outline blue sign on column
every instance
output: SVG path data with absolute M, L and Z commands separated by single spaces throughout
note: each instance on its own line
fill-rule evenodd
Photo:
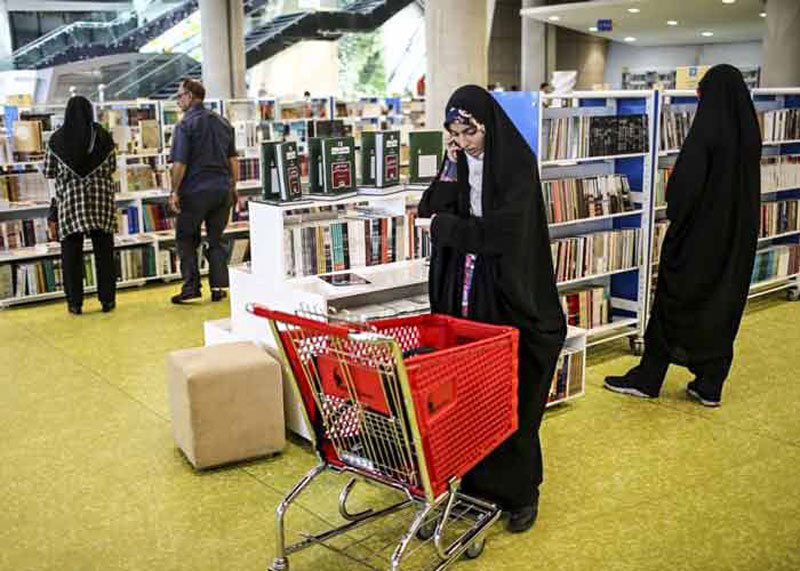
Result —
M 612 31 L 613 27 L 612 20 L 610 19 L 598 19 L 597 24 L 597 28 L 599 32 L 608 32 Z

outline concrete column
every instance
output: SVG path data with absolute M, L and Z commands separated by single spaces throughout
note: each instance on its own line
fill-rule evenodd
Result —
M 521 28 L 521 91 L 538 91 L 541 84 L 548 80 L 548 69 L 547 60 L 548 52 L 547 31 L 548 25 L 533 18 L 522 17 Z M 545 0 L 522 0 L 522 8 L 530 8 L 544 5 Z
M 800 86 L 800 36 L 797 31 L 800 26 L 800 3 L 796 0 L 769 0 L 766 5 L 767 21 L 767 29 L 763 42 L 763 53 L 764 63 L 762 72 L 761 85 L 765 87 L 793 87 Z
M 12 45 L 10 19 L 7 4 L 7 0 L 0 0 L 0 70 L 9 69 L 11 68 L 9 59 L 12 53 Z
M 245 74 L 246 64 L 244 49 L 244 19 L 243 0 L 200 0 L 202 55 L 203 59 L 202 72 L 203 82 L 209 98 L 241 98 L 246 96 Z
M 475 84 L 486 87 L 487 81 L 487 42 L 486 38 L 487 18 L 487 0 L 427 0 L 425 14 L 427 57 L 426 76 L 426 126 L 433 129 L 440 128 L 444 119 L 444 107 L 453 91 L 464 84 Z

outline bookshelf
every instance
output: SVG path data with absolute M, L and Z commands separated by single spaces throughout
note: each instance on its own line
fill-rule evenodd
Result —
M 539 164 L 548 219 L 557 284 L 569 323 L 586 327 L 586 347 L 592 347 L 616 339 L 628 337 L 633 352 L 641 353 L 648 306 L 648 251 L 652 221 L 651 189 L 654 173 L 654 152 L 657 129 L 657 94 L 653 91 L 603 91 L 597 92 L 575 92 L 565 96 L 534 94 L 533 105 L 521 106 L 516 102 L 503 100 L 519 96 L 499 94 L 498 98 L 517 123 L 524 114 L 528 130 L 522 133 L 541 160 Z M 626 141 L 618 133 L 631 135 Z

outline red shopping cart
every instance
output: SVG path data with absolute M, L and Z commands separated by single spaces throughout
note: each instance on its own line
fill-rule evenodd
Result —
M 317 544 L 331 548 L 330 540 L 370 521 L 406 509 L 414 509 L 414 517 L 390 555 L 388 569 L 397 570 L 412 541 L 432 542 L 434 550 L 432 569 L 443 570 L 463 554 L 474 559 L 482 553 L 486 532 L 501 514 L 496 506 L 459 492 L 460 478 L 517 429 L 517 356 L 518 332 L 513 328 L 476 323 L 447 316 L 430 314 L 360 323 L 337 322 L 318 316 L 294 315 L 251 304 L 249 312 L 268 319 L 282 359 L 312 433 L 319 462 L 287 495 L 277 509 L 277 552 L 271 571 L 286 571 L 289 566 L 288 555 Z M 325 469 L 353 475 L 339 496 L 339 512 L 346 523 L 287 546 L 283 519 L 291 503 Z M 401 491 L 404 499 L 383 509 L 351 513 L 347 506 L 348 497 L 359 477 Z M 447 544 L 443 541 L 449 525 Z

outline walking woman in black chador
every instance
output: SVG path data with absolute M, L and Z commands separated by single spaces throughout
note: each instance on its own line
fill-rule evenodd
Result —
M 463 492 L 495 502 L 510 514 L 509 531 L 522 532 L 532 527 L 538 512 L 538 487 L 542 480 L 542 456 L 538 433 L 556 363 L 567 329 L 556 288 L 545 212 L 535 155 L 497 102 L 482 87 L 465 85 L 454 93 L 447 104 L 445 127 L 455 143 L 436 181 L 425 192 L 418 209 L 420 217 L 431 217 L 432 252 L 429 281 L 431 311 L 488 323 L 512 325 L 520 330 L 518 411 L 519 429 L 463 478 Z
M 668 183 L 667 192 L 669 228 L 662 248 L 655 299 L 645 337 L 646 349 L 640 364 L 622 377 L 607 377 L 605 387 L 613 391 L 649 398 L 658 396 L 670 363 L 686 366 L 696 377 L 687 387 L 688 395 L 706 406 L 719 406 L 723 384 L 731 366 L 734 342 L 747 298 L 757 243 L 760 215 L 760 172 L 761 138 L 754 107 L 740 72 L 730 65 L 718 65 L 708 71 L 698 87 L 699 103 L 695 118 Z
M 85 235 L 91 237 L 95 261 L 98 295 L 105 313 L 115 308 L 116 278 L 114 251 L 115 211 L 113 173 L 116 167 L 113 141 L 109 133 L 93 120 L 93 108 L 85 97 L 75 96 L 68 101 L 63 125 L 50 138 L 44 163 L 44 176 L 55 179 L 58 232 L 61 239 L 63 280 L 69 311 L 78 315 L 82 312 L 84 276 L 83 247 Z

